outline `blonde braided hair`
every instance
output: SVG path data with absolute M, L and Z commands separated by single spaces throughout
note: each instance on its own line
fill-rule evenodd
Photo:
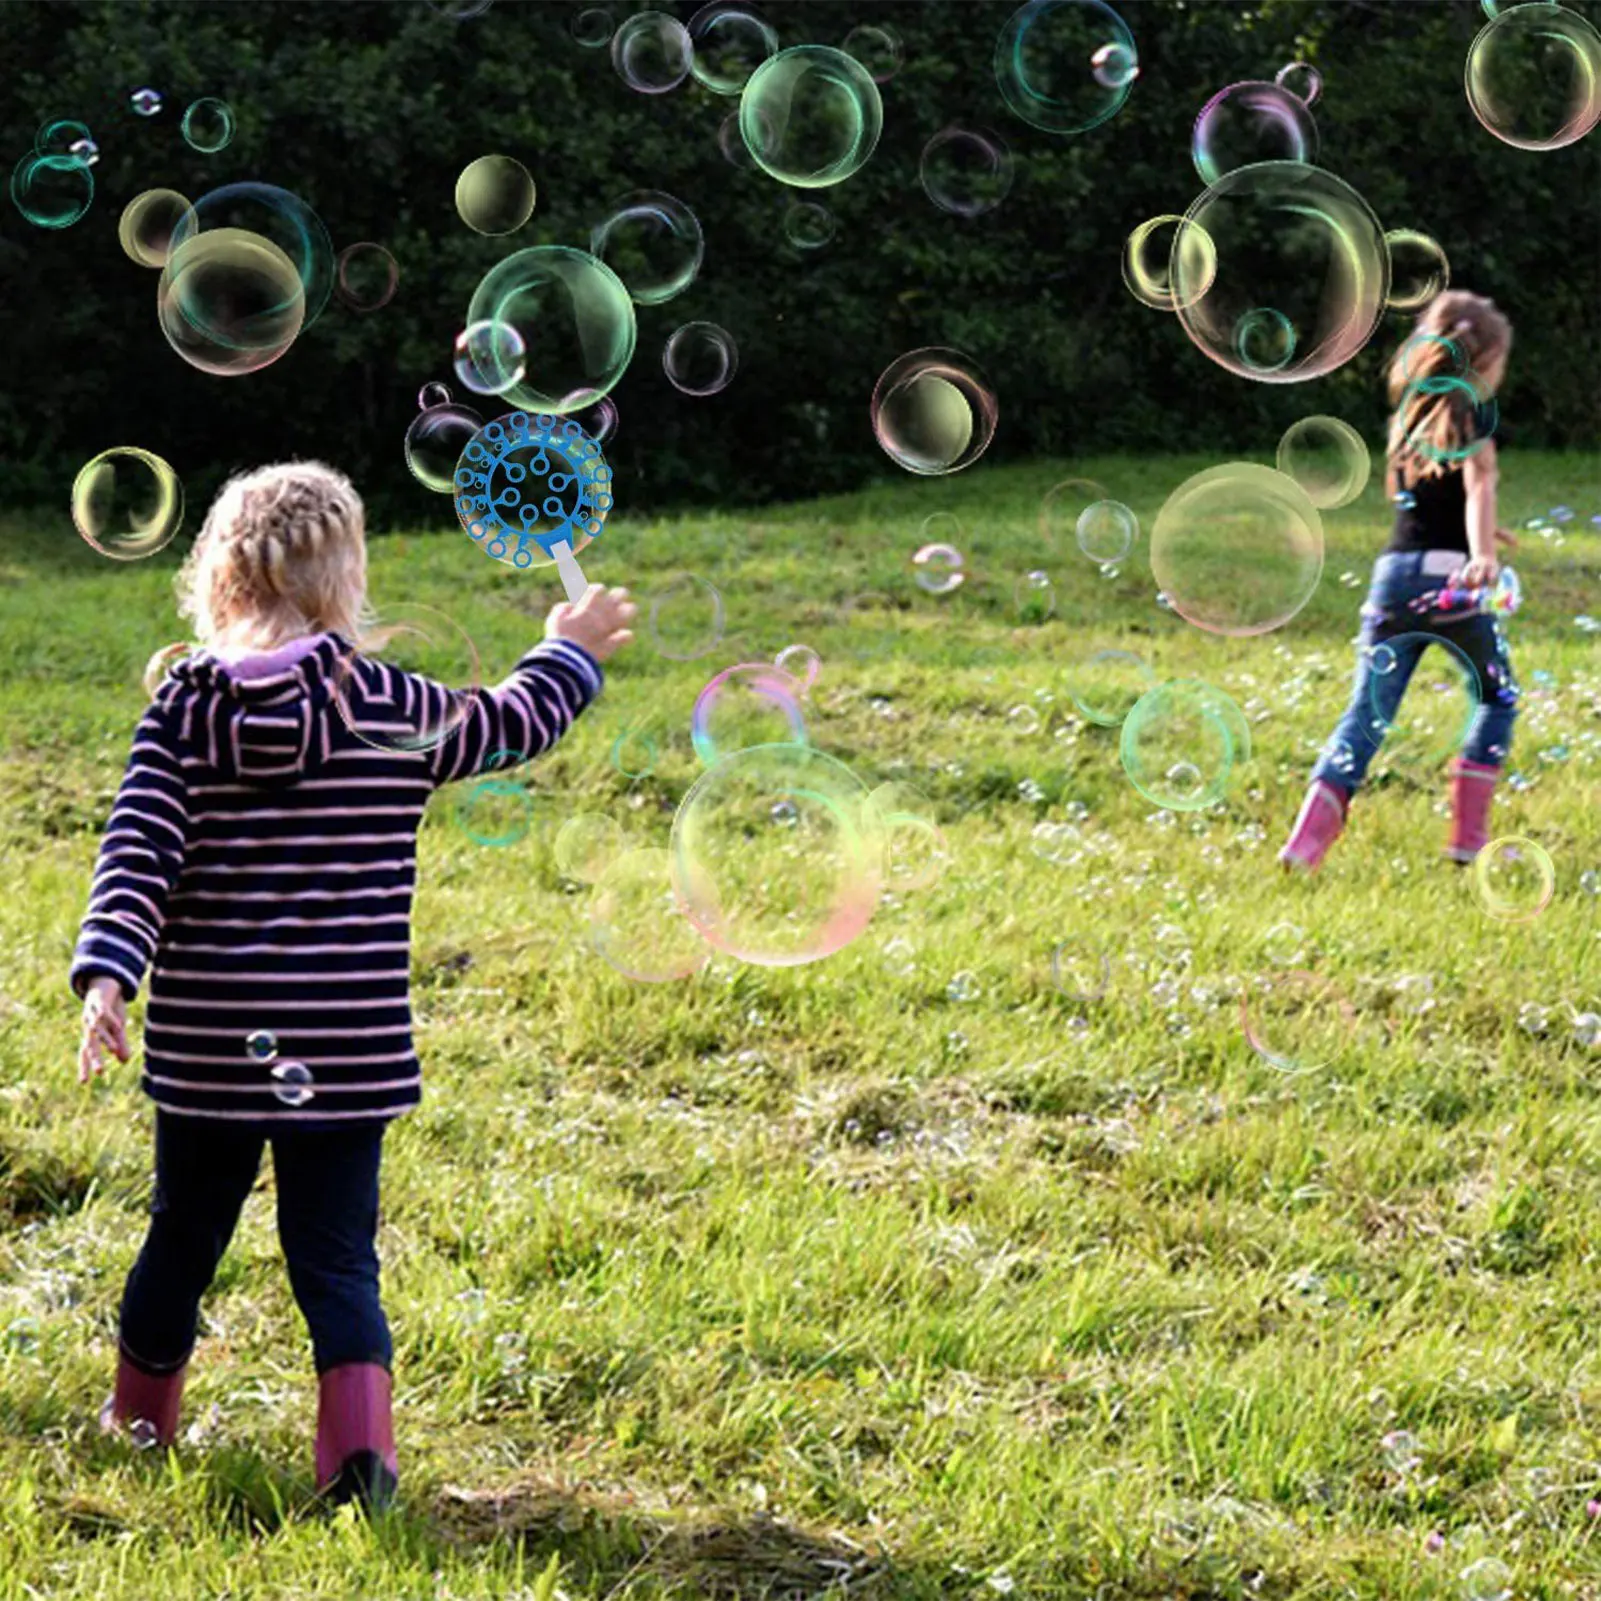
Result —
M 199 643 L 269 650 L 303 635 L 332 630 L 355 639 L 366 615 L 364 510 L 359 496 L 346 476 L 318 461 L 270 465 L 229 479 L 213 502 L 201 531 L 176 580 L 180 613 L 194 623 Z

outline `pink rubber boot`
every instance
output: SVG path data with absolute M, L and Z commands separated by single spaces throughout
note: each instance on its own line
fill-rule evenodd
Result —
M 1452 768 L 1451 797 L 1452 829 L 1444 855 L 1459 863 L 1471 863 L 1489 840 L 1489 816 L 1500 768 L 1459 758 Z
M 1287 867 L 1312 872 L 1320 866 L 1327 852 L 1343 830 L 1349 799 L 1337 786 L 1325 780 L 1314 780 L 1310 786 L 1288 841 L 1279 853 L 1278 860 Z
M 356 1500 L 369 1507 L 382 1507 L 392 1501 L 398 1487 L 398 1465 L 393 1435 L 391 1374 L 379 1363 L 349 1363 L 320 1374 L 315 1463 L 318 1491 L 334 1502 Z
M 113 1395 L 102 1408 L 99 1418 L 101 1431 L 110 1434 L 124 1427 L 137 1446 L 170 1445 L 175 1442 L 187 1365 L 170 1375 L 154 1376 L 144 1373 L 122 1355 L 119 1359 Z

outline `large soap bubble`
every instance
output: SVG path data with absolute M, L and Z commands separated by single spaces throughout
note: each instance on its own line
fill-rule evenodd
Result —
M 120 561 L 148 557 L 168 544 L 181 525 L 185 498 L 178 477 L 165 459 L 138 447 L 116 447 L 98 454 L 80 469 L 72 486 L 71 505 L 74 524 L 86 542 L 101 554 Z
M 634 300 L 640 304 L 659 304 L 680 293 L 696 277 L 705 250 L 702 229 L 693 212 L 681 201 L 661 191 L 641 190 L 623 196 L 591 232 L 590 251 L 619 277 Z
M 755 70 L 778 51 L 778 36 L 771 26 L 745 8 L 719 0 L 713 0 L 699 9 L 687 25 L 693 48 L 692 69 L 697 80 L 714 93 L 737 96 Z
M 1556 4 L 1532 3 L 1513 6 L 1493 17 L 1473 40 L 1466 62 L 1465 83 L 1468 104 L 1482 125 L 1498 139 L 1519 149 L 1550 150 L 1572 144 L 1589 132 L 1601 118 L 1601 34 L 1579 13 Z
M 1007 106 L 1025 122 L 1044 131 L 1058 133 L 1084 132 L 1106 121 L 1123 106 L 1138 71 L 1138 55 L 1133 38 L 1122 18 L 1101 0 L 1028 0 L 1005 24 L 997 40 L 994 61 L 995 76 Z
M 1120 753 L 1124 769 L 1136 789 L 1156 806 L 1172 810 L 1198 810 L 1223 797 L 1234 759 L 1229 723 L 1218 701 L 1220 693 L 1198 680 L 1178 679 L 1157 686 L 1138 699 L 1122 722 Z
M 993 387 L 974 361 L 959 352 L 938 346 L 906 353 L 886 368 L 875 386 L 870 406 L 871 422 L 879 444 L 898 465 L 920 476 L 944 475 L 971 465 L 989 447 L 998 420 L 998 406 Z
M 1281 160 L 1313 164 L 1318 154 L 1317 129 L 1305 102 L 1287 89 L 1274 83 L 1247 81 L 1232 84 L 1212 97 L 1198 115 L 1192 133 L 1192 160 L 1204 183 L 1212 184 L 1227 173 L 1255 163 Z
M 516 252 L 492 268 L 473 293 L 466 323 L 495 322 L 514 328 L 525 352 L 525 376 L 501 393 L 512 405 L 531 411 L 568 415 L 591 406 L 617 384 L 633 355 L 636 337 L 635 312 L 626 287 L 612 270 L 589 254 L 563 246 L 540 246 Z
M 1294 480 L 1318 509 L 1338 509 L 1359 498 L 1370 476 L 1370 458 L 1367 445 L 1355 428 L 1339 418 L 1316 414 L 1293 423 L 1281 438 L 1277 453 L 1277 469 Z
M 725 954 L 762 966 L 790 966 L 821 959 L 846 946 L 868 926 L 880 892 L 884 867 L 883 825 L 864 785 L 843 764 L 808 746 L 781 743 L 738 751 L 702 775 L 682 799 L 671 835 L 673 883 L 692 923 L 707 942 Z
M 1304 490 L 1285 474 L 1256 464 L 1235 462 L 1204 470 L 1182 483 L 1166 500 L 1151 529 L 1150 556 L 1154 578 L 1180 617 L 1209 632 L 1237 636 L 1260 634 L 1282 626 L 1306 604 L 1321 577 L 1324 549 L 1321 517 Z
M 617 73 L 630 88 L 644 94 L 661 94 L 676 88 L 689 75 L 693 61 L 693 45 L 688 30 L 674 18 L 662 12 L 644 11 L 629 17 L 617 28 L 611 39 L 611 58 Z
M 292 258 L 273 241 L 247 230 L 221 227 L 182 237 L 182 220 L 174 232 L 158 290 L 158 322 L 171 347 L 190 365 L 215 376 L 237 376 L 260 370 L 284 356 L 305 325 L 307 310 L 303 281 Z
M 740 131 L 755 163 L 770 176 L 795 187 L 816 188 L 835 184 L 854 174 L 871 156 L 882 131 L 882 100 L 872 75 L 855 58 L 836 48 L 805 44 L 781 51 L 762 64 L 747 81 L 740 101 Z
M 1371 337 L 1383 313 L 1389 291 L 1389 259 L 1382 228 L 1362 197 L 1341 179 L 1322 169 L 1296 162 L 1274 161 L 1243 167 L 1224 175 L 1191 205 L 1175 241 L 1170 277 L 1179 318 L 1188 336 L 1210 359 L 1240 376 L 1274 383 L 1297 382 L 1327 374 L 1354 356 Z

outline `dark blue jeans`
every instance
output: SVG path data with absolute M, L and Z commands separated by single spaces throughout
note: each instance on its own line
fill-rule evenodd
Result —
M 1520 698 L 1499 620 L 1485 613 L 1442 613 L 1414 605 L 1445 586 L 1452 569 L 1465 564 L 1465 556 L 1438 552 L 1404 552 L 1382 554 L 1376 564 L 1364 609 L 1352 696 L 1337 728 L 1324 747 L 1311 775 L 1352 792 L 1360 785 L 1389 728 L 1394 725 L 1403 696 L 1424 651 L 1436 640 L 1457 648 L 1476 678 L 1477 708 L 1461 747 L 1463 758 L 1492 768 L 1505 765 Z
M 125 1287 L 120 1320 L 121 1351 L 136 1367 L 153 1375 L 175 1372 L 187 1361 L 196 1337 L 199 1304 L 234 1231 L 243 1204 L 254 1183 L 265 1143 L 273 1146 L 278 1228 L 294 1295 L 310 1329 L 317 1372 L 355 1362 L 392 1363 L 392 1342 L 379 1297 L 379 1265 L 375 1245 L 383 1122 L 358 1122 L 341 1127 L 284 1130 L 269 1135 L 223 1122 L 157 1111 L 156 1173 L 149 1231 Z

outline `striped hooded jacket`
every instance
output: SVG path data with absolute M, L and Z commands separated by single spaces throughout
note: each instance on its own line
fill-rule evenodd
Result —
M 601 668 L 587 652 L 569 641 L 547 641 L 530 650 L 501 685 L 462 695 L 359 654 L 336 634 L 326 634 L 232 666 L 203 650 L 173 667 L 137 728 L 127 769 L 104 836 L 70 976 L 76 994 L 95 976 L 112 975 L 130 1000 L 150 969 L 142 1084 L 165 1111 L 269 1126 L 394 1117 L 420 1099 L 420 1069 L 412 1038 L 408 979 L 417 833 L 427 798 L 438 785 L 548 751 L 601 689 Z M 275 1037 L 278 1064 L 303 1063 L 312 1093 L 288 1092 L 246 1045 L 259 1030 Z M 451 732 L 424 751 L 401 750 L 411 729 L 448 724 Z

